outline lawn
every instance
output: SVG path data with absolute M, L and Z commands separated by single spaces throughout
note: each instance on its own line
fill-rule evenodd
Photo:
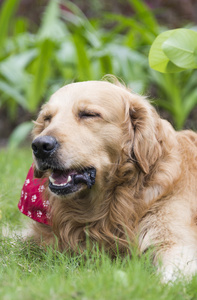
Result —
M 106 299 L 113 300 L 132 299 L 136 300 L 141 299 L 159 300 L 166 299 L 184 300 L 197 299 L 197 277 L 194 277 L 192 281 L 188 284 L 178 282 L 173 285 L 161 285 L 159 276 L 155 275 L 154 269 L 147 255 L 140 259 L 134 254 L 132 259 L 127 258 L 111 261 L 106 254 L 95 251 L 95 253 L 85 253 L 81 256 L 70 257 L 66 254 L 55 252 L 50 248 L 44 249 L 24 241 L 17 235 L 13 237 L 4 237 L 1 234 L 0 255 L 1 266 L 0 269 L 0 299 L 4 300 L 15 299 L 13 300 L 23 299 L 27 300 L 36 299 L 80 299 L 87 300 Z M 1 229 L 5 228 L 7 223 L 12 230 L 18 231 L 24 224 L 28 218 L 24 216 L 18 211 L 17 206 L 20 196 L 20 192 L 28 170 L 32 161 L 30 149 L 20 149 L 16 150 L 0 150 L 0 219 Z

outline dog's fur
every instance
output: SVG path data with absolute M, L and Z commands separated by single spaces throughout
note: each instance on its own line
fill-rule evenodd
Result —
M 174 279 L 178 269 L 185 275 L 190 276 L 197 271 L 197 176 L 197 134 L 191 131 L 176 132 L 168 122 L 160 118 L 151 104 L 143 97 L 132 93 L 118 82 L 114 84 L 102 81 L 90 81 L 67 85 L 56 92 L 42 109 L 35 124 L 34 138 L 47 135 L 55 137 L 60 145 L 55 154 L 55 161 L 66 169 L 77 169 L 89 166 L 95 167 L 97 172 L 95 185 L 89 190 L 85 185 L 81 191 L 64 196 L 58 196 L 47 189 L 51 210 L 52 225 L 48 226 L 38 223 L 34 226 L 34 239 L 38 242 L 55 245 L 57 242 L 59 250 L 82 251 L 86 248 L 87 239 L 89 245 L 97 243 L 113 256 L 117 251 L 122 254 L 128 253 L 132 245 L 137 242 L 141 254 L 153 246 L 153 261 L 163 273 L 164 280 Z M 38 167 L 37 161 L 35 158 L 35 177 L 49 177 L 50 170 L 43 172 Z M 95 112 L 96 116 L 88 118 L 80 118 L 81 111 Z M 161 259 L 162 265 L 158 264 Z

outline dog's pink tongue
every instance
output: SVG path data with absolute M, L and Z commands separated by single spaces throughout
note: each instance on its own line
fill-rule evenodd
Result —
M 54 183 L 59 184 L 63 184 L 67 182 L 68 180 L 69 175 L 71 175 L 71 172 L 66 173 L 62 171 L 58 170 L 56 170 L 52 172 L 51 177 L 53 179 Z

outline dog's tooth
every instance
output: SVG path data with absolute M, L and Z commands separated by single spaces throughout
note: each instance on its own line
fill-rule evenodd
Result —
M 51 183 L 54 183 L 56 181 L 51 177 L 53 176 L 49 176 L 49 179 Z
M 69 174 L 67 181 L 68 182 L 69 182 L 73 179 L 72 178 Z

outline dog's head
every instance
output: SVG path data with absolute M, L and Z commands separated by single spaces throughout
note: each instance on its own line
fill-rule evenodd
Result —
M 45 176 L 49 176 L 49 187 L 52 192 L 63 197 L 71 196 L 77 193 L 91 193 L 90 188 L 102 191 L 102 187 L 110 180 L 110 170 L 122 162 L 121 158 L 124 154 L 124 159 L 130 162 L 139 172 L 148 173 L 151 165 L 153 165 L 161 153 L 161 147 L 156 133 L 158 116 L 152 107 L 143 97 L 130 93 L 125 87 L 102 81 L 91 81 L 87 82 L 75 83 L 66 86 L 57 91 L 51 98 L 48 103 L 44 105 L 35 123 L 34 134 L 34 138 L 32 146 L 35 164 L 35 177 Z

